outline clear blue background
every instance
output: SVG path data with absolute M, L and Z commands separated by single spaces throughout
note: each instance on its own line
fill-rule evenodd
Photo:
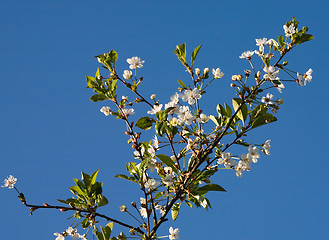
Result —
M 275 96 L 284 98 L 285 102 L 278 114 L 279 121 L 256 131 L 250 136 L 253 141 L 261 143 L 268 139 L 272 140 L 271 155 L 263 157 L 239 180 L 232 171 L 219 173 L 215 180 L 229 191 L 211 195 L 213 209 L 209 211 L 184 207 L 177 221 L 164 224 L 158 235 L 168 235 L 168 227 L 180 228 L 182 239 L 268 240 L 287 239 L 329 239 L 328 225 L 329 201 L 328 174 L 328 69 L 327 65 L 328 47 L 328 21 L 326 16 L 329 5 L 324 1 L 209 1 L 118 1 L 102 0 L 12 1 L 0 0 L 0 60 L 1 82 L 0 92 L 1 124 L 0 178 L 4 179 L 11 174 L 18 178 L 17 187 L 24 192 L 29 203 L 41 204 L 45 202 L 56 205 L 56 198 L 67 198 L 71 196 L 68 187 L 73 185 L 72 178 L 80 178 L 80 171 L 91 172 L 100 169 L 99 180 L 104 182 L 104 190 L 111 204 L 101 211 L 117 219 L 127 219 L 119 210 L 119 206 L 139 199 L 138 190 L 135 185 L 113 178 L 115 174 L 124 173 L 125 163 L 132 160 L 132 150 L 126 143 L 128 138 L 123 133 L 124 123 L 104 116 L 99 110 L 104 104 L 90 102 L 91 91 L 86 88 L 85 75 L 94 75 L 99 65 L 93 56 L 114 49 L 119 53 L 118 68 L 122 71 L 129 68 L 125 60 L 136 55 L 146 61 L 140 73 L 144 76 L 144 83 L 141 89 L 147 96 L 155 92 L 161 101 L 167 102 L 177 87 L 177 78 L 187 81 L 188 76 L 173 53 L 176 45 L 186 41 L 189 51 L 200 44 L 204 45 L 194 66 L 214 68 L 220 67 L 226 75 L 209 89 L 205 107 L 207 115 L 214 113 L 216 104 L 228 101 L 235 95 L 229 87 L 231 75 L 240 73 L 249 66 L 237 57 L 244 51 L 256 49 L 254 38 L 276 37 L 282 34 L 282 25 L 295 16 L 302 26 L 308 25 L 315 39 L 298 47 L 288 58 L 290 67 L 299 72 L 306 72 L 310 67 L 314 69 L 313 82 L 302 88 L 294 84 L 288 85 L 281 96 L 275 91 Z M 21 204 L 12 190 L 0 189 L 1 239 L 15 240 L 22 239 L 55 239 L 54 232 L 64 231 L 72 222 L 65 219 L 71 214 L 52 210 L 39 210 L 31 217 L 28 209 Z M 133 96 L 122 90 L 118 94 Z M 122 228 L 115 228 L 117 234 Z

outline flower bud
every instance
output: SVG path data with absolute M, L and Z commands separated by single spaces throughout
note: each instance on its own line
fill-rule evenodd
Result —
M 156 98 L 156 94 L 153 94 L 149 97 L 153 100 Z
M 233 83 L 231 83 L 230 85 L 231 87 L 235 87 L 237 86 Z
M 131 202 L 131 204 L 135 209 L 136 207 L 136 202 Z
M 236 81 L 238 77 L 237 75 L 232 75 L 232 79 L 231 77 L 232 81 Z
M 120 208 L 121 213 L 122 212 L 126 212 L 127 210 L 127 209 L 125 205 L 121 205 Z
M 197 76 L 201 76 L 200 75 L 201 72 L 199 68 L 195 68 L 195 73 Z
M 209 68 L 204 68 L 204 75 L 208 74 L 209 72 Z
M 242 75 L 238 75 L 237 77 L 237 81 L 238 79 L 239 81 L 244 77 Z
M 258 79 L 260 77 L 261 73 L 259 70 L 256 75 Z

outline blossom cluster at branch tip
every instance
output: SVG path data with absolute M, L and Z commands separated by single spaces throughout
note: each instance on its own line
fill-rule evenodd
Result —
M 67 235 L 71 236 L 73 240 L 79 239 L 86 240 L 86 235 L 82 235 L 77 232 L 77 229 L 70 227 L 64 232 L 62 233 L 54 233 L 55 237 L 56 236 L 58 237 L 54 240 L 65 240 L 65 238 Z
M 303 74 L 299 74 L 297 71 L 297 78 L 296 82 L 301 86 L 305 86 L 308 81 L 310 83 L 312 80 L 312 76 L 313 70 L 310 68 L 306 73 L 302 75 Z
M 16 178 L 11 175 L 8 177 L 6 177 L 8 178 L 4 180 L 4 185 L 1 187 L 8 187 L 10 189 L 14 188 L 15 183 L 16 185 L 17 179 L 18 178 Z
M 285 32 L 285 36 L 287 37 L 291 37 L 295 32 L 296 34 L 296 30 L 294 26 L 294 25 L 291 24 L 288 28 L 286 25 L 283 25 L 283 28 Z
M 139 57 L 131 57 L 133 58 L 128 58 L 127 61 L 128 64 L 130 64 L 129 68 L 131 69 L 135 69 L 143 67 L 143 65 L 142 64 L 146 61 L 142 61 Z

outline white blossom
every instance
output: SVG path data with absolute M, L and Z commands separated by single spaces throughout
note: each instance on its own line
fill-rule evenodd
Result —
M 217 70 L 213 69 L 212 68 L 212 72 L 213 74 L 215 79 L 219 79 L 223 77 L 224 75 L 224 73 L 220 71 L 222 70 L 219 68 L 215 69 Z
M 209 117 L 205 114 L 201 113 L 199 118 L 196 119 L 197 122 L 202 123 L 206 123 L 209 119 Z
M 194 90 L 186 90 L 185 89 L 184 94 L 181 95 L 181 97 L 184 102 L 189 102 L 187 103 L 191 105 L 195 103 L 195 99 L 200 99 L 201 97 L 201 95 L 198 89 L 196 88 L 192 89 Z
M 260 156 L 258 152 L 258 151 L 257 147 L 249 146 L 248 148 L 249 154 L 248 152 L 249 156 L 249 160 L 250 158 L 252 162 L 256 163 L 258 160 L 258 159 Z
M 156 134 L 152 140 L 152 144 L 155 149 L 158 149 L 159 147 L 159 142 L 157 137 Z
M 126 101 L 127 103 L 128 101 L 128 97 L 126 96 L 122 96 L 122 100 Z
M 174 230 L 171 226 L 169 229 L 170 236 L 169 234 L 169 239 L 171 240 L 175 239 L 179 239 L 180 238 L 179 233 L 179 229 L 177 228 Z
M 110 107 L 108 106 L 103 106 L 100 110 L 100 112 L 104 113 L 106 116 L 109 116 L 111 112 L 110 109 Z
M 264 52 L 264 45 L 268 44 L 267 43 L 267 38 L 264 38 L 260 39 L 255 39 L 256 41 L 256 46 L 259 46 L 259 50 L 260 52 Z M 255 52 L 257 53 L 256 50 Z
M 227 152 L 223 152 L 222 154 L 221 152 L 221 156 L 220 160 L 219 158 L 217 162 L 220 166 L 220 164 L 224 164 L 225 168 L 232 168 L 235 164 L 235 160 L 231 159 L 231 153 Z
M 155 206 L 156 211 L 157 210 L 159 210 L 162 215 L 166 214 L 165 213 L 165 207 L 158 204 Z
M 304 76 L 305 80 L 309 82 L 309 84 L 312 80 L 312 75 L 311 75 L 313 72 L 314 71 L 310 68 L 305 74 Z
M 272 100 L 274 96 L 271 94 L 269 93 L 265 96 L 267 97 L 262 97 L 261 101 L 267 105 L 268 104 L 272 104 L 274 103 L 270 100 Z
M 141 207 L 139 210 L 140 210 L 140 213 L 143 218 L 147 218 L 148 215 L 147 212 L 146 208 Z
M 204 75 L 208 74 L 209 72 L 209 68 L 204 68 Z
M 163 179 L 162 180 L 163 184 L 167 187 L 172 186 L 173 184 L 174 175 L 173 174 L 169 174 Z
M 131 78 L 132 76 L 132 71 L 126 70 L 124 70 L 124 72 L 123 77 L 127 80 Z
M 270 150 L 269 152 L 271 146 L 270 145 L 271 140 L 268 140 L 263 144 L 264 152 L 267 156 L 268 155 L 270 154 Z
M 145 150 L 144 146 L 142 146 L 140 150 L 140 152 L 136 150 L 135 152 L 134 150 L 134 158 L 136 159 L 140 159 L 144 156 Z
M 264 73 L 264 77 L 265 79 L 274 80 L 281 80 L 278 78 L 279 72 L 279 70 L 275 71 L 275 67 L 271 66 L 267 67 L 263 67 L 265 68 L 263 69 L 266 73 L 265 75 Z
M 304 75 L 302 75 L 297 72 L 297 80 L 296 80 L 299 85 L 301 86 L 305 86 L 306 85 L 306 81 L 303 76 Z
M 63 236 L 61 233 L 54 233 L 55 237 L 56 236 L 58 237 L 54 240 L 65 240 L 64 234 Z
M 122 109 L 123 116 L 124 114 L 127 118 L 130 114 L 131 115 L 135 113 L 133 108 L 124 108 L 126 109 Z
M 282 93 L 282 89 L 285 88 L 284 84 L 280 82 L 280 84 L 276 87 L 279 92 Z
M 156 98 L 156 94 L 152 94 L 150 97 L 150 99 L 154 100 Z
M 144 183 L 145 188 L 154 189 L 159 185 L 161 184 L 154 179 L 149 179 L 148 181 Z
M 292 24 L 288 27 L 285 25 L 283 25 L 283 28 L 285 32 L 285 36 L 287 37 L 291 37 L 293 33 L 294 34 L 296 31 L 296 30 L 293 24 Z
M 127 60 L 128 64 L 130 64 L 129 68 L 132 69 L 140 68 L 144 66 L 142 64 L 146 61 L 140 61 L 142 60 L 138 57 L 131 57 L 133 58 L 128 58 Z
M 199 76 L 201 72 L 199 68 L 195 68 L 195 73 L 198 77 Z
M 276 42 L 277 41 L 273 39 L 269 39 L 266 43 L 271 47 L 272 46 L 278 47 L 280 45 Z
M 8 187 L 10 189 L 14 188 L 15 183 L 17 182 L 17 178 L 16 178 L 11 175 L 6 179 L 4 181 L 4 185 L 1 187 Z
M 248 61 L 251 57 L 255 52 L 256 51 L 253 51 L 247 50 L 249 51 L 245 51 L 238 57 L 241 59 L 246 58 Z
M 149 114 L 153 115 L 160 111 L 161 111 L 163 105 L 161 104 L 159 105 L 154 105 L 152 109 L 147 112 Z

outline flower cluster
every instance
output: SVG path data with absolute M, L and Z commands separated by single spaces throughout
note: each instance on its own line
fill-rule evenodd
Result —
M 17 178 L 16 178 L 11 175 L 6 179 L 4 181 L 4 185 L 1 187 L 8 187 L 10 189 L 14 188 L 17 181 Z
M 77 229 L 70 227 L 64 232 L 62 233 L 54 233 L 55 236 L 57 236 L 55 240 L 64 240 L 66 236 L 70 236 L 73 240 L 79 239 L 86 240 L 86 235 L 80 235 L 77 231 Z

